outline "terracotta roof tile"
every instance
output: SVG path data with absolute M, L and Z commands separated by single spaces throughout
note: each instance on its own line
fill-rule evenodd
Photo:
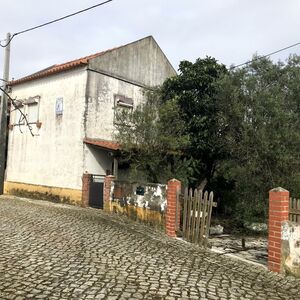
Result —
M 105 149 L 112 150 L 121 150 L 121 145 L 118 143 L 117 142 L 104 140 L 96 139 L 85 138 L 84 141 L 84 143 L 100 147 Z
M 119 48 L 124 47 L 122 46 L 114 48 L 104 51 L 100 52 L 84 57 L 70 61 L 65 63 L 59 64 L 54 65 L 42 70 L 22 78 L 15 80 L 9 82 L 9 85 L 13 86 L 21 83 L 45 77 L 62 72 L 68 70 L 82 66 L 87 65 L 90 59 L 92 59 Z

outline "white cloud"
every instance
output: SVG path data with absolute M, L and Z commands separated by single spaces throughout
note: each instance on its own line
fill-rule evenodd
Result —
M 253 53 L 264 54 L 293 43 L 300 41 L 298 36 L 300 3 L 298 0 L 213 0 L 209 1 L 197 0 L 115 0 L 109 4 L 61 22 L 16 37 L 12 43 L 11 77 L 17 78 L 54 64 L 59 63 L 130 42 L 150 34 L 154 36 L 176 69 L 180 60 L 186 59 L 194 61 L 197 57 L 213 56 L 227 65 L 240 63 L 250 59 Z M 50 2 L 34 0 L 19 1 L 15 0 L 1 0 L 1 7 L 5 11 L 0 20 L 0 39 L 5 38 L 6 31 L 16 32 L 97 3 L 97 0 L 54 0 Z M 300 46 L 273 57 L 285 59 L 290 52 L 300 53 Z M 3 66 L 3 50 L 0 54 L 0 73 Z

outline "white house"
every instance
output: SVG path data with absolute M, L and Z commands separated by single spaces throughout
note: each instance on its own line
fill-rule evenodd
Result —
M 11 97 L 17 99 L 19 107 L 27 116 L 35 135 L 33 138 L 28 129 L 20 118 L 20 113 L 16 110 L 11 112 L 5 187 L 5 192 L 9 194 L 19 194 L 50 197 L 74 203 L 81 203 L 82 195 L 82 177 L 84 173 L 103 175 L 117 173 L 117 161 L 114 157 L 114 151 L 119 150 L 119 145 L 113 139 L 115 109 L 122 107 L 133 108 L 144 98 L 143 93 L 144 89 L 162 84 L 165 79 L 176 74 L 174 69 L 152 36 L 150 36 L 129 44 L 65 63 L 53 66 L 28 76 L 11 82 Z

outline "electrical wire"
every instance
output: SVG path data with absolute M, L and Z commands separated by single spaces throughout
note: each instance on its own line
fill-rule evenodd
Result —
M 14 34 L 10 37 L 9 42 L 8 40 L 6 44 L 3 45 L 0 41 L 0 46 L 3 48 L 7 47 L 9 45 L 16 34 Z M 6 38 L 5 41 L 7 40 Z
M 300 42 L 293 44 L 289 46 L 285 47 L 270 53 L 262 56 L 260 56 L 254 59 L 248 61 L 231 67 L 231 69 L 239 68 L 240 67 L 256 61 L 270 56 L 286 50 L 296 46 L 300 45 Z
M 12 35 L 10 39 L 3 45 L 1 42 L 5 40 L 0 41 L 0 46 L 4 48 L 8 46 L 11 42 L 14 37 L 21 34 L 46 26 L 60 21 L 65 19 L 76 15 L 87 11 L 98 7 L 106 4 L 113 1 L 114 0 L 109 0 L 102 2 L 86 8 L 75 12 L 64 16 L 53 20 L 36 26 L 20 31 L 13 34 Z

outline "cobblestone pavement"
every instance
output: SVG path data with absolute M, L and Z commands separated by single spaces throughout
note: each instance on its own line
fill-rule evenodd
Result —
M 229 255 L 244 259 L 261 264 L 267 266 L 267 260 L 268 256 L 267 249 L 267 237 L 251 236 L 239 236 L 233 235 L 223 234 L 221 235 L 210 236 L 212 237 L 208 240 L 212 246 L 212 251 L 217 251 L 225 255 Z M 242 238 L 245 238 L 245 248 L 242 247 Z
M 292 278 L 284 278 L 266 271 L 262 268 L 207 251 L 202 250 L 181 241 L 170 239 L 149 227 L 134 223 L 124 218 L 109 215 L 101 211 L 93 209 L 84 209 L 38 201 L 19 200 L 15 198 L 0 197 L 0 299 L 158 299 L 300 299 L 300 281 Z

